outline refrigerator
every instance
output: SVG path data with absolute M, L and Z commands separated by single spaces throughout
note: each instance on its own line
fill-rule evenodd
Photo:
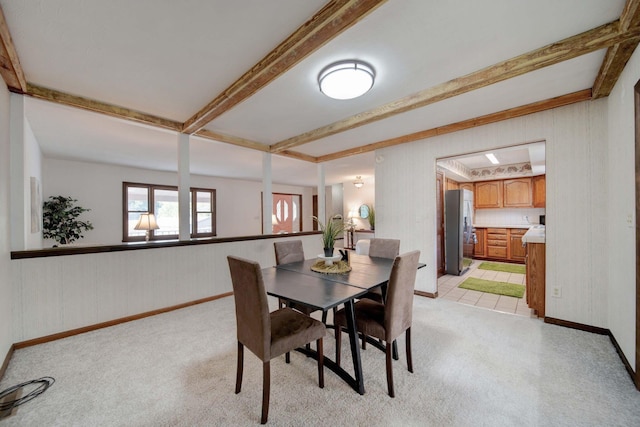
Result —
M 445 224 L 445 269 L 447 274 L 456 275 L 462 275 L 468 268 L 471 265 L 474 245 L 477 241 L 473 224 L 474 213 L 473 196 L 473 192 L 468 190 L 449 190 L 445 192 L 445 204 L 444 208 Z

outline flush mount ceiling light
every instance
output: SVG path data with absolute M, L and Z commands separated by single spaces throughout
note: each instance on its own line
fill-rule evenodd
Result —
M 371 89 L 374 83 L 375 73 L 371 66 L 361 61 L 355 60 L 347 60 L 333 63 L 323 69 L 318 76 L 318 82 L 321 92 L 332 98 L 341 100 L 352 99 L 361 96 Z
M 355 187 L 359 189 L 359 188 L 363 187 L 364 183 L 364 182 L 361 178 L 361 176 L 356 176 L 356 179 L 353 184 L 354 184 Z

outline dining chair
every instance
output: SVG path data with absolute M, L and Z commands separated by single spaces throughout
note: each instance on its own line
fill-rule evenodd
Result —
M 374 238 L 370 239 L 369 248 L 369 257 L 375 257 L 393 259 L 399 254 L 400 243 L 400 239 L 394 239 Z M 368 298 L 379 302 L 383 302 L 383 293 L 381 288 L 375 288 L 366 293 L 362 298 Z
M 236 386 L 235 393 L 240 393 L 242 384 L 244 348 L 245 346 L 263 362 L 263 387 L 261 423 L 266 424 L 268 416 L 270 389 L 270 360 L 315 340 L 317 346 L 319 387 L 324 389 L 324 373 L 323 338 L 327 332 L 324 324 L 304 314 L 286 307 L 270 313 L 260 265 L 256 262 L 232 256 L 227 256 L 233 288 L 237 326 L 237 342 L 238 346 Z
M 394 261 L 388 284 L 386 303 L 379 302 L 368 299 L 362 299 L 354 304 L 355 319 L 358 331 L 370 336 L 378 338 L 385 342 L 386 364 L 388 391 L 390 397 L 395 397 L 393 384 L 392 361 L 392 343 L 405 331 L 407 365 L 409 372 L 413 372 L 411 349 L 411 335 L 412 315 L 414 288 L 420 252 L 416 250 L 397 256 Z M 336 329 L 336 364 L 340 366 L 341 340 L 341 330 L 347 326 L 345 310 L 341 309 L 336 314 L 334 321 Z
M 274 242 L 276 265 L 304 261 L 305 257 L 303 248 L 303 244 L 301 240 L 289 240 L 291 241 Z M 318 310 L 309 306 L 299 303 L 287 301 L 279 297 L 279 307 L 281 308 L 287 306 L 308 315 Z M 322 322 L 326 324 L 327 313 L 323 311 L 322 316 Z

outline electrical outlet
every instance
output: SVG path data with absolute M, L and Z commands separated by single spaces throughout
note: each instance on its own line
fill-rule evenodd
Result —
M 562 296 L 561 288 L 559 287 L 554 287 L 552 291 L 552 297 L 561 298 Z

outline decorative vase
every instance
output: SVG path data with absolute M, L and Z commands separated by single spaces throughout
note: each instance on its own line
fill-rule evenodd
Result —
M 334 248 L 324 248 L 324 256 L 327 257 L 331 257 L 333 256 Z

